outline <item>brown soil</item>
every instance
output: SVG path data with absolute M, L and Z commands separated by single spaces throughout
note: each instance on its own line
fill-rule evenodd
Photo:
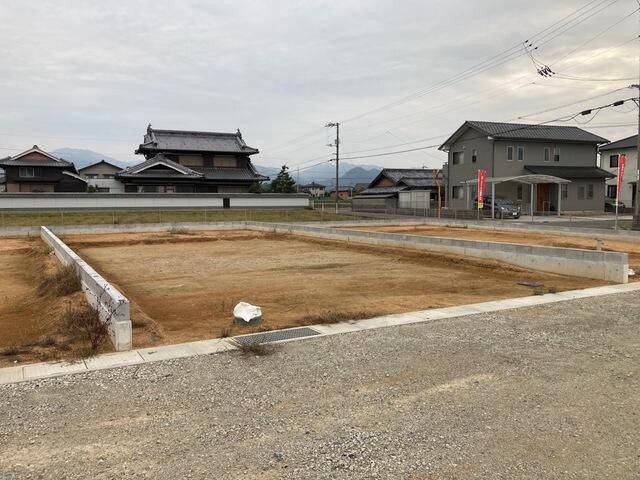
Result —
M 72 338 L 62 331 L 61 316 L 69 304 L 77 305 L 85 301 L 83 294 L 78 292 L 61 297 L 38 293 L 38 288 L 46 273 L 59 267 L 59 262 L 39 239 L 27 238 L 3 238 L 0 242 L 0 325 L 0 367 L 13 365 L 25 362 L 75 358 L 88 354 L 85 343 L 80 338 Z M 100 351 L 110 350 L 109 345 L 105 344 Z
M 356 228 L 362 230 L 410 234 L 422 236 L 428 236 L 512 243 L 595 250 L 597 245 L 597 238 L 582 237 L 530 232 L 517 232 L 501 230 L 481 230 L 475 229 L 421 225 L 412 227 L 400 226 Z M 640 241 L 612 240 L 603 240 L 603 250 L 608 251 L 625 252 L 629 254 L 629 263 L 631 268 L 640 271 Z
M 171 343 L 243 333 L 252 329 L 234 324 L 231 313 L 235 304 L 243 300 L 263 307 L 263 325 L 254 328 L 265 330 L 347 318 L 359 318 L 507 298 L 532 295 L 532 289 L 516 284 L 524 279 L 542 281 L 545 287 L 560 291 L 604 284 L 599 281 L 534 272 L 493 262 L 389 248 L 362 246 L 245 231 L 211 232 L 183 235 L 159 233 L 66 236 L 65 241 L 130 299 L 133 305 L 132 321 L 152 326 L 163 342 Z M 134 333 L 134 345 L 145 345 L 147 340 Z

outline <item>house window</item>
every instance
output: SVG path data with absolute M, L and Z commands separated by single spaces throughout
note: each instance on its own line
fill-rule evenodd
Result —
M 545 147 L 543 153 L 543 160 L 544 162 L 548 162 L 550 161 L 551 151 L 549 147 Z
M 609 167 L 612 168 L 618 168 L 619 155 L 615 154 L 617 155 L 610 155 L 609 160 Z
M 453 186 L 452 189 L 452 195 L 453 199 L 462 199 L 464 196 L 464 191 L 462 186 Z
M 215 156 L 213 161 L 214 163 L 214 167 L 222 167 L 237 168 L 237 161 L 235 157 L 229 156 Z
M 460 151 L 461 152 L 453 152 L 452 157 L 452 164 L 455 165 L 463 164 L 464 162 L 464 152 Z
M 477 149 L 473 149 L 472 152 L 472 163 L 476 163 L 477 161 Z
M 142 186 L 142 192 L 145 193 L 157 193 L 158 191 L 158 186 L 152 185 L 146 185 Z
M 612 198 L 616 198 L 617 194 L 617 185 L 607 185 L 607 197 Z
M 507 153 L 506 151 L 507 157 L 507 161 L 513 161 L 514 159 L 514 147 L 512 146 L 507 146 Z
M 19 176 L 21 177 L 30 178 L 35 177 L 35 169 L 32 167 L 23 167 L 19 168 Z
M 584 200 L 585 198 L 585 187 L 583 186 L 578 186 L 577 192 L 577 196 L 578 200 Z
M 587 187 L 587 199 L 593 199 L 594 197 L 594 185 L 592 184 L 588 184 Z
M 523 161 L 524 159 L 524 147 L 522 146 L 518 146 L 517 149 L 517 160 L 519 161 Z
M 471 198 L 477 198 L 477 192 L 478 186 L 476 185 L 472 185 L 470 190 Z
M 522 201 L 523 199 L 523 186 L 522 184 L 518 184 L 517 187 L 517 199 L 518 201 Z
M 562 184 L 561 185 L 561 198 L 566 200 L 567 198 L 568 200 L 568 184 L 564 183 Z
M 555 148 L 554 146 L 554 160 L 555 162 L 559 162 L 560 160 L 560 147 L 556 146 Z

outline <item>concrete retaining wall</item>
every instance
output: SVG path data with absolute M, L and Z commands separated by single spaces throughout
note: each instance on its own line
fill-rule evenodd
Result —
M 43 226 L 41 230 L 41 237 L 53 250 L 55 254 L 63 264 L 74 266 L 81 282 L 82 288 L 89 304 L 96 308 L 102 321 L 108 324 L 109 333 L 114 346 L 117 351 L 130 350 L 132 346 L 132 328 L 130 318 L 130 304 L 127 298 L 119 292 L 63 242 L 51 231 L 51 230 Z
M 95 210 L 106 209 L 160 209 L 223 208 L 224 199 L 229 199 L 229 208 L 306 208 L 309 204 L 309 197 L 305 194 L 175 194 L 132 193 L 124 194 L 100 193 L 21 193 L 17 194 L 3 193 L 0 196 L 0 210 L 46 210 L 67 209 L 74 210 L 91 209 Z
M 303 225 L 294 225 L 260 222 L 247 222 L 247 228 L 263 231 L 270 231 L 367 244 L 409 248 L 495 260 L 522 267 L 545 272 L 596 279 L 620 283 L 628 283 L 628 253 L 604 252 L 576 249 L 526 245 L 435 237 L 351 230 Z

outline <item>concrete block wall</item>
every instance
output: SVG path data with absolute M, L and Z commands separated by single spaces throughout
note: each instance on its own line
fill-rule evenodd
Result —
M 359 243 L 416 249 L 494 260 L 534 270 L 565 275 L 582 277 L 620 283 L 628 283 L 628 253 L 609 252 L 564 248 L 515 244 L 412 235 L 328 228 L 306 225 L 292 225 L 262 222 L 246 222 L 248 228 L 279 233 L 285 233 Z
M 130 317 L 130 304 L 127 298 L 118 291 L 62 241 L 49 229 L 43 226 L 41 230 L 41 237 L 53 250 L 58 259 L 65 265 L 74 265 L 87 300 L 98 312 L 102 321 L 108 324 L 109 333 L 114 346 L 117 351 L 131 350 L 132 346 L 132 327 Z

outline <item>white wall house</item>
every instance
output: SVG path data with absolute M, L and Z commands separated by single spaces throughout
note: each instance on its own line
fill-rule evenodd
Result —
M 603 145 L 599 148 L 600 154 L 600 162 L 601 168 L 618 176 L 618 163 L 621 154 L 625 154 L 627 158 L 627 163 L 625 169 L 624 177 L 619 200 L 628 207 L 635 206 L 635 183 L 638 177 L 637 134 L 629 137 Z M 615 198 L 616 192 L 617 178 L 611 178 L 606 181 L 606 195 L 611 198 Z
M 92 186 L 96 188 L 97 192 L 104 193 L 124 193 L 124 184 L 116 178 L 116 174 L 123 169 L 104 160 L 101 161 L 87 166 L 78 170 L 80 176 L 86 180 L 89 186 Z

